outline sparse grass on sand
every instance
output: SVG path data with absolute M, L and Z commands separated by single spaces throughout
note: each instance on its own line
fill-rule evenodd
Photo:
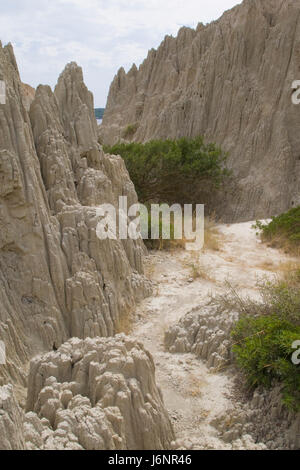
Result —
M 213 217 L 207 217 L 205 220 L 205 227 L 204 238 L 205 236 L 204 245 L 204 249 L 209 250 L 215 251 L 219 251 L 221 250 L 222 242 L 222 236 L 217 226 Z
M 134 317 L 132 311 L 129 311 L 129 312 L 120 316 L 117 323 L 115 330 L 116 330 L 116 334 L 124 333 L 129 336 L 132 332 L 134 323 Z
M 189 269 L 189 277 L 193 279 L 193 280 L 200 279 L 205 280 L 209 282 L 215 282 L 215 280 L 212 274 L 212 271 L 210 267 L 206 265 L 205 264 L 201 258 L 201 255 L 196 256 L 192 253 L 190 253 L 190 255 L 189 259 L 185 259 L 184 262 L 184 266 Z
M 289 284 L 297 282 L 297 285 L 299 285 L 300 277 L 300 262 L 290 261 L 280 264 L 276 267 L 276 271 L 281 278 L 289 283 Z
M 174 239 L 168 240 L 166 240 L 161 238 L 158 240 L 144 240 L 146 247 L 151 250 L 165 251 L 184 250 L 185 248 L 186 241 L 184 238 L 179 240 Z
M 204 250 L 219 251 L 221 250 L 223 239 L 222 234 L 221 234 L 213 217 L 205 217 L 204 236 Z M 189 241 L 184 236 L 180 239 L 175 239 L 174 234 L 174 224 L 172 220 L 170 224 L 170 228 L 171 240 L 164 240 L 161 235 L 160 240 L 145 240 L 145 243 L 148 248 L 161 251 L 164 250 L 170 251 L 179 250 L 185 250 L 186 245 Z M 195 230 L 196 226 L 195 218 L 193 218 L 193 230 Z M 150 228 L 150 222 L 149 225 Z
M 274 274 L 274 279 L 286 281 L 291 282 L 291 278 L 294 278 L 297 273 L 300 273 L 300 262 L 294 261 L 289 261 L 283 262 L 279 264 L 275 264 L 272 260 L 265 260 L 257 265 L 256 267 L 264 271 L 268 271 Z
M 188 394 L 192 397 L 196 398 L 202 395 L 202 390 L 205 383 L 196 373 L 192 372 L 190 372 L 188 379 Z
M 262 241 L 266 243 L 269 247 L 274 248 L 281 250 L 286 254 L 294 255 L 295 256 L 300 257 L 300 248 L 299 244 L 292 241 L 287 238 L 285 234 L 278 234 L 270 237 L 264 237 L 262 234 Z
M 258 264 L 255 266 L 260 270 L 265 271 L 276 272 L 279 268 L 278 264 L 277 267 L 271 259 L 270 260 L 266 260 L 262 261 Z

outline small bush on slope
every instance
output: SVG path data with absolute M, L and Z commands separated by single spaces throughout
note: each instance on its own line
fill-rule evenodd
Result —
M 276 217 L 273 217 L 271 222 L 268 224 L 264 224 L 258 221 L 255 227 L 261 231 L 261 237 L 263 241 L 269 242 L 272 246 L 282 248 L 289 252 L 300 255 L 300 206 L 291 210 Z
M 251 386 L 255 387 L 259 385 L 270 387 L 275 380 L 282 384 L 282 390 L 284 403 L 290 408 L 300 412 L 300 368 L 291 361 L 292 355 L 295 351 L 292 347 L 293 343 L 300 339 L 300 327 L 280 317 L 275 313 L 272 315 L 261 316 L 255 317 L 245 316 L 241 318 L 233 330 L 232 335 L 235 342 L 233 348 L 238 364 L 246 374 L 248 382 Z
M 234 288 L 230 287 L 230 291 L 227 295 L 218 297 L 215 301 L 220 305 L 223 310 L 234 310 L 240 312 L 240 319 L 236 324 L 232 332 L 234 354 L 238 365 L 246 375 L 248 383 L 251 387 L 263 386 L 270 387 L 274 380 L 282 385 L 283 398 L 285 405 L 294 410 L 300 411 L 300 366 L 292 363 L 292 356 L 295 351 L 292 347 L 293 343 L 300 340 L 300 272 L 296 270 L 288 274 L 285 274 L 284 278 L 272 281 L 260 281 L 259 285 L 262 301 L 254 301 L 248 298 L 244 299 L 240 297 Z
M 206 204 L 213 192 L 218 188 L 229 173 L 225 166 L 227 155 L 214 144 L 205 144 L 202 137 L 194 139 L 182 138 L 178 140 L 157 140 L 144 143 L 120 143 L 112 147 L 105 146 L 104 150 L 108 153 L 122 155 L 131 178 L 135 186 L 140 202 L 144 203 L 155 202 L 172 204 L 176 202 L 181 204 L 188 203 L 201 203 Z
M 130 124 L 124 129 L 122 133 L 122 137 L 125 139 L 127 139 L 131 140 L 136 132 L 138 128 L 138 124 L 136 123 L 134 124 Z

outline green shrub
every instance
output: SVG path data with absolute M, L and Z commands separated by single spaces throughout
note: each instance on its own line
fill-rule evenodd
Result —
M 213 191 L 219 188 L 229 173 L 225 166 L 227 155 L 214 144 L 205 144 L 202 137 L 194 139 L 182 138 L 178 140 L 157 140 L 144 143 L 121 143 L 111 147 L 106 146 L 104 150 L 109 153 L 121 155 L 124 160 L 137 192 L 140 202 L 144 203 L 151 202 L 162 202 L 170 204 L 177 202 L 182 204 L 187 203 L 206 203 L 212 197 Z
M 293 342 L 300 339 L 300 327 L 274 314 L 272 315 L 253 317 L 249 316 L 245 316 L 241 318 L 233 330 L 232 335 L 235 342 L 233 349 L 238 364 L 246 373 L 249 384 L 254 387 L 261 385 L 266 387 L 270 387 L 274 380 L 282 384 L 283 400 L 286 406 L 296 411 L 300 411 L 300 366 L 293 364 L 291 359 L 292 355 L 295 351 L 292 347 Z
M 261 385 L 269 388 L 274 381 L 282 385 L 283 398 L 285 405 L 294 410 L 300 411 L 300 365 L 293 364 L 292 356 L 295 351 L 292 347 L 293 343 L 300 340 L 300 275 L 299 268 L 283 274 L 283 278 L 276 278 L 272 281 L 268 280 L 260 280 L 258 284 L 261 300 L 253 300 L 248 297 L 242 298 L 233 286 L 228 282 L 228 292 L 212 299 L 212 303 L 219 307 L 222 312 L 235 311 L 239 313 L 240 319 L 232 330 L 233 348 L 237 364 L 245 374 L 249 385 L 255 387 Z
M 291 252 L 299 254 L 300 246 L 300 206 L 298 206 L 285 213 L 273 218 L 269 224 L 264 224 L 258 221 L 256 223 L 255 227 L 261 231 L 262 240 L 269 242 L 274 246 L 281 247 Z
M 126 127 L 123 131 L 122 133 L 122 137 L 125 139 L 132 139 L 138 128 L 138 124 L 136 122 L 135 124 L 131 124 Z

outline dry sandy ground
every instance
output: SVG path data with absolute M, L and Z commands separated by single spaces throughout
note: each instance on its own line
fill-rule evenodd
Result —
M 177 438 L 177 445 L 183 445 L 187 448 L 222 449 L 230 449 L 231 445 L 219 440 L 217 430 L 209 424 L 214 418 L 233 406 L 235 399 L 233 393 L 234 378 L 229 371 L 213 373 L 206 367 L 205 363 L 190 354 L 171 354 L 164 351 L 164 331 L 193 308 L 208 301 L 210 295 L 227 291 L 226 281 L 228 281 L 243 295 L 258 297 L 257 280 L 263 276 L 274 276 L 279 266 L 292 260 L 280 252 L 261 244 L 252 226 L 254 222 L 230 225 L 220 225 L 219 230 L 222 236 L 220 251 L 205 250 L 201 253 L 190 253 L 185 251 L 163 252 L 152 252 L 146 260 L 148 276 L 155 282 L 154 295 L 143 302 L 139 307 L 137 313 L 137 321 L 133 329 L 135 335 L 153 355 L 156 366 L 157 382 L 163 393 L 165 403 L 173 422 Z M 205 278 L 192 279 L 192 264 L 197 265 Z

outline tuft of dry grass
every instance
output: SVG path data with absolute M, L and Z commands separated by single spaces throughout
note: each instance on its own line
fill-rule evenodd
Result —
M 185 250 L 186 240 L 184 237 L 182 239 L 176 240 L 160 240 L 161 243 L 162 241 L 162 247 L 160 248 L 161 250 L 166 249 L 171 251 L 178 250 Z
M 299 288 L 300 286 L 300 263 L 294 262 L 287 262 L 279 265 L 277 269 L 278 273 L 280 279 L 286 283 L 289 287 L 295 287 Z
M 222 235 L 219 230 L 213 216 L 205 218 L 204 235 L 204 249 L 214 251 L 220 251 L 222 245 L 223 239 Z M 163 240 L 161 236 L 159 240 L 143 240 L 148 248 L 161 251 L 164 250 L 168 251 L 181 250 L 185 250 L 186 244 L 190 241 L 184 236 L 180 239 Z M 196 230 L 196 223 L 195 216 L 193 216 L 193 230 Z M 173 226 L 171 222 L 171 234 L 172 232 Z
M 144 240 L 144 242 L 147 248 L 151 250 L 166 251 L 185 250 L 185 246 L 187 242 L 187 241 L 184 237 L 181 239 L 172 239 L 170 240 L 161 238 L 157 240 Z
M 272 260 L 265 260 L 256 265 L 256 268 L 261 269 L 259 270 L 274 272 L 278 269 L 278 265 L 277 267 Z
M 260 269 L 265 271 L 269 271 L 277 275 L 278 275 L 279 279 L 283 279 L 283 280 L 288 276 L 289 278 L 291 274 L 298 272 L 300 272 L 300 263 L 293 261 L 289 261 L 283 262 L 279 264 L 275 264 L 272 260 L 265 260 L 257 265 L 256 267 Z
M 212 275 L 211 268 L 205 265 L 201 259 L 200 256 L 196 257 L 191 253 L 190 255 L 190 259 L 184 261 L 184 266 L 188 268 L 190 273 L 189 277 L 195 280 L 200 279 L 205 280 L 211 282 L 215 282 L 215 280 L 213 276 Z
M 205 220 L 204 244 L 204 248 L 208 250 L 216 251 L 220 251 L 221 250 L 222 242 L 222 236 L 215 222 L 214 217 L 207 217 Z
M 144 266 L 145 274 L 146 278 L 151 279 L 154 277 L 155 269 L 156 268 L 155 263 L 152 259 L 150 261 L 149 258 L 145 264 L 144 262 Z
M 188 385 L 187 389 L 189 395 L 195 398 L 203 396 L 202 395 L 202 391 L 204 384 L 205 386 L 205 381 L 201 380 L 194 372 L 190 372 L 188 378 Z
M 280 250 L 287 254 L 295 256 L 300 257 L 300 249 L 299 245 L 292 241 L 287 238 L 285 234 L 281 234 L 279 233 L 273 235 L 269 237 L 265 237 L 262 233 L 261 237 L 262 241 L 267 244 L 268 247 Z
M 277 265 L 276 270 L 277 272 L 282 273 L 283 277 L 284 276 L 288 273 L 293 273 L 297 271 L 300 271 L 300 263 L 295 261 L 288 261 Z
M 242 315 L 257 315 L 262 313 L 264 306 L 261 302 L 251 299 L 249 296 L 243 297 L 240 293 L 238 289 L 233 283 L 228 280 L 226 280 L 224 284 L 226 291 L 222 293 L 216 295 L 212 295 L 210 299 L 210 304 L 216 306 L 220 312 L 230 312 L 235 311 Z
M 118 320 L 115 328 L 116 334 L 125 333 L 126 335 L 130 335 L 132 333 L 134 321 L 134 317 L 132 311 L 129 311 L 127 314 L 125 313 L 120 316 Z

